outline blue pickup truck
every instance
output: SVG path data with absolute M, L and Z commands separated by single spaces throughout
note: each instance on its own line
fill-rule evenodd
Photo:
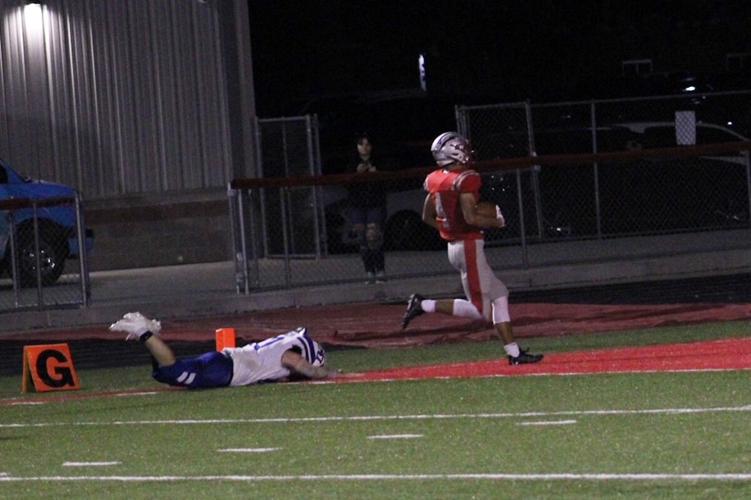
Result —
M 76 230 L 76 218 L 74 205 L 39 206 L 37 210 L 39 233 L 39 258 L 43 285 L 50 285 L 56 282 L 63 272 L 66 259 L 79 257 L 79 247 Z M 74 189 L 68 186 L 37 180 L 30 179 L 19 174 L 5 162 L 0 159 L 0 201 L 22 199 L 45 200 L 43 199 L 74 197 L 76 193 Z M 33 227 L 33 208 L 21 208 L 14 211 L 14 220 L 16 227 L 16 252 L 20 278 L 20 283 L 24 286 L 35 286 L 37 281 L 35 241 Z M 0 209 L 0 273 L 7 272 L 11 274 L 11 262 L 9 210 Z M 85 244 L 88 252 L 93 246 L 93 232 L 87 228 L 85 232 Z

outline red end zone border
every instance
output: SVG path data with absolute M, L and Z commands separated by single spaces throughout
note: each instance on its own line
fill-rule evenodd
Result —
M 751 370 L 751 337 L 700 342 L 560 353 L 548 353 L 540 364 L 509 366 L 505 358 L 475 362 L 406 367 L 360 373 L 345 373 L 331 380 L 302 382 L 308 384 L 351 383 L 366 382 L 410 380 L 531 376 L 564 376 L 568 375 L 714 371 L 738 371 Z M 37 401 L 47 403 L 59 403 L 86 399 L 141 395 L 156 392 L 180 392 L 186 389 L 158 386 L 154 388 L 72 394 L 40 398 L 16 398 L 0 399 L 0 406 L 8 406 Z
M 361 373 L 345 374 L 333 380 L 338 383 L 423 379 L 562 375 L 585 374 L 663 372 L 751 370 L 751 338 L 742 338 L 693 343 L 673 344 L 589 351 L 547 354 L 541 364 L 510 366 L 505 359 L 466 363 L 420 366 Z

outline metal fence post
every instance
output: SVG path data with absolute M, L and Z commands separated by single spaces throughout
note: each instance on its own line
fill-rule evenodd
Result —
M 522 194 L 521 169 L 516 169 L 517 199 L 519 215 L 520 230 L 520 234 L 522 249 L 522 262 L 525 269 L 529 267 L 528 254 L 526 240 L 526 234 L 524 212 L 524 207 Z
M 311 191 L 313 204 L 312 208 L 314 212 L 313 222 L 314 221 L 315 252 L 317 260 L 321 258 L 321 244 L 319 220 L 319 213 L 318 186 L 312 186 Z M 305 115 L 305 123 L 306 127 L 308 158 L 310 175 L 317 175 L 315 164 L 313 149 L 311 115 Z
M 34 244 L 36 270 L 38 307 L 42 308 L 44 304 L 42 285 L 41 257 L 40 252 L 39 224 L 38 221 L 38 212 L 37 201 L 32 202 L 33 218 Z
M 747 198 L 749 213 L 749 227 L 751 227 L 751 161 L 749 155 L 749 151 L 744 151 L 743 154 L 745 159 L 746 169 L 747 193 Z
M 241 258 L 238 249 L 239 245 L 238 236 L 239 231 L 237 228 L 237 216 L 235 208 L 236 200 L 236 193 L 232 188 L 230 183 L 228 183 L 227 188 L 228 211 L 229 217 L 233 260 L 235 276 L 235 283 L 236 293 L 240 294 L 240 277 L 238 261 Z
M 321 186 L 315 186 L 315 195 L 318 201 L 323 207 L 320 214 L 321 218 L 319 224 L 320 230 L 320 234 L 324 236 L 321 246 L 323 255 L 328 255 L 328 234 L 324 200 Z M 315 162 L 315 175 L 322 175 L 322 167 L 319 126 L 317 113 L 312 115 L 313 125 L 312 131 L 315 135 L 315 140 L 310 141 L 315 149 L 315 154 L 314 158 Z
M 535 212 L 537 223 L 538 238 L 541 240 L 543 237 L 543 229 L 544 223 L 543 219 L 539 183 L 539 175 L 540 167 L 535 164 L 530 172 L 533 195 L 535 206 Z M 529 101 L 525 101 L 525 111 L 527 126 L 529 155 L 533 157 L 537 155 L 535 145 L 531 106 Z
M 260 188 L 259 191 L 259 197 L 261 224 L 261 229 L 263 248 L 263 255 L 267 257 L 270 253 L 268 238 L 268 226 L 266 220 L 266 198 L 264 189 Z M 256 141 L 257 145 L 256 150 L 257 177 L 264 178 L 262 144 L 262 126 L 264 122 L 256 118 Z
M 89 277 L 85 236 L 85 225 L 83 219 L 83 212 L 81 209 L 81 203 L 80 194 L 76 191 L 75 196 L 76 228 L 79 251 L 79 260 L 80 282 L 82 302 L 84 307 L 88 307 L 90 294 Z
M 19 307 L 20 303 L 20 280 L 17 249 L 15 218 L 15 212 L 11 210 L 9 213 L 10 245 L 11 267 L 14 295 L 15 307 Z
M 239 294 L 243 292 L 244 288 L 243 283 L 244 279 L 242 271 L 242 246 L 241 237 L 242 231 L 239 227 L 239 221 L 240 217 L 238 211 L 238 191 L 233 189 L 230 182 L 227 186 L 227 194 L 229 213 L 232 244 L 232 251 L 234 268 L 235 284 L 236 293 Z
M 468 124 L 466 108 L 462 106 L 456 105 L 455 108 L 455 119 L 457 124 L 458 132 L 471 141 L 470 131 Z
M 249 215 L 250 237 L 252 255 L 256 280 L 254 284 L 260 284 L 260 266 L 259 259 L 258 236 L 256 225 L 256 216 L 253 212 L 253 208 L 256 206 L 256 198 L 253 190 L 248 190 L 248 199 Z M 245 272 L 248 284 L 245 288 L 249 290 L 250 282 L 249 264 L 247 262 L 247 252 L 246 250 L 245 267 Z
M 240 250 L 242 282 L 236 284 L 239 293 L 241 285 L 245 295 L 249 294 L 249 284 L 247 260 L 247 249 L 245 229 L 244 207 L 243 198 L 243 189 L 234 191 L 237 193 L 237 200 L 236 204 L 238 216 L 238 220 L 240 244 Z M 235 256 L 236 265 L 237 267 L 237 256 Z
M 601 218 L 601 214 L 599 182 L 599 173 L 598 162 L 594 160 L 593 165 L 594 197 L 595 203 L 596 229 L 596 234 L 598 239 L 602 239 Z M 590 112 L 592 132 L 592 148 L 594 155 L 598 153 L 596 110 L 596 105 L 594 101 L 590 102 Z
M 286 207 L 287 189 L 286 187 L 280 187 L 280 194 L 281 215 L 283 238 L 284 262 L 284 271 L 285 285 L 288 289 L 291 285 L 290 262 L 289 241 L 287 211 Z
M 283 120 L 281 123 L 282 135 L 282 144 L 284 168 L 284 172 L 286 177 L 293 175 L 290 171 L 290 167 L 289 150 L 287 136 L 287 121 Z M 295 235 L 294 228 L 287 227 L 287 232 L 285 236 L 286 240 L 285 245 L 285 262 L 288 263 L 289 259 L 289 253 L 290 245 L 294 253 L 297 248 L 295 240 Z M 286 225 L 286 218 L 285 210 L 291 213 L 292 211 L 291 203 L 288 189 L 285 189 L 280 193 L 283 204 L 282 217 Z

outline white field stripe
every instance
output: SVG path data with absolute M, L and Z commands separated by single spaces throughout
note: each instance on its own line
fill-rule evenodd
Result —
M 122 463 L 119 461 L 111 461 L 89 462 L 83 462 L 67 461 L 62 464 L 62 466 L 67 467 L 87 467 L 108 466 L 119 465 Z
M 602 371 L 592 372 L 540 372 L 521 374 L 490 374 L 473 376 L 468 378 L 479 378 L 483 379 L 490 378 L 535 377 L 543 377 L 596 376 L 608 374 L 654 374 L 677 373 L 697 373 L 716 372 L 749 371 L 751 367 L 743 368 L 715 368 L 669 369 L 642 370 L 636 369 L 607 369 Z M 332 380 L 328 380 L 293 382 L 288 382 L 288 384 L 324 384 L 347 383 L 367 383 L 416 381 L 433 380 L 454 380 L 463 377 L 449 376 L 430 377 L 420 376 L 412 377 L 388 378 L 378 379 L 354 378 L 338 381 Z M 350 375 L 360 375 L 357 372 Z
M 121 397 L 140 396 L 146 396 L 155 395 L 159 393 L 155 391 L 147 391 L 145 392 L 120 393 L 114 394 L 115 397 Z
M 633 410 L 619 409 L 582 410 L 574 410 L 551 412 L 484 413 L 460 414 L 434 414 L 335 416 L 305 417 L 254 418 L 236 419 L 197 419 L 151 420 L 68 422 L 14 423 L 0 423 L 0 428 L 32 428 L 78 426 L 115 426 L 146 425 L 199 425 L 263 423 L 289 423 L 363 421 L 389 421 L 471 419 L 535 418 L 570 416 L 609 416 L 632 415 L 671 415 L 694 414 L 740 412 L 751 412 L 751 405 L 724 407 L 637 409 Z
M 218 449 L 217 452 L 232 453 L 265 453 L 280 450 L 283 448 L 227 448 L 225 449 Z
M 393 435 L 372 435 L 367 437 L 367 439 L 375 440 L 382 439 L 380 440 L 399 439 L 414 439 L 423 437 L 423 434 L 395 434 Z
M 16 402 L 10 403 L 10 406 L 34 406 L 47 404 L 45 402 L 37 401 L 20 401 Z
M 751 481 L 751 473 L 694 473 L 688 474 L 666 473 L 523 473 L 463 473 L 459 474 L 362 474 L 340 475 L 289 475 L 267 476 L 239 475 L 187 476 L 40 476 L 18 477 L 0 477 L 0 482 L 83 482 L 87 481 L 134 482 L 166 482 L 189 481 L 217 482 L 308 481 L 367 481 L 446 480 L 541 481 L 575 480 L 582 481 L 716 481 L 720 482 L 735 481 Z
M 545 421 L 535 421 L 519 422 L 515 425 L 522 426 L 548 426 L 567 425 L 576 424 L 578 420 L 570 420 Z

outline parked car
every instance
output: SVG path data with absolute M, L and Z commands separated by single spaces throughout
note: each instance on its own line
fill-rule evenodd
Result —
M 606 234 L 638 233 L 730 227 L 748 222 L 748 199 L 745 156 L 732 153 L 679 159 L 671 158 L 652 158 L 635 161 L 599 163 L 597 172 L 602 232 Z M 551 236 L 550 228 L 561 228 L 560 235 L 593 236 L 597 231 L 595 212 L 595 173 L 591 164 L 540 168 L 523 183 L 523 195 L 528 233 Z M 605 152 L 673 147 L 686 140 L 686 131 L 676 131 L 675 123 L 667 121 L 645 121 L 641 122 L 622 122 L 599 126 L 596 130 L 598 152 Z M 568 126 L 534 130 L 537 154 L 592 153 L 592 128 Z M 695 143 L 699 145 L 748 140 L 744 136 L 729 127 L 712 123 L 696 122 Z M 506 132 L 503 137 L 510 147 L 484 137 L 485 143 L 508 149 L 516 143 L 525 145 L 528 140 L 525 130 L 517 140 Z M 538 232 L 536 223 L 539 218 L 546 227 Z M 509 178 L 507 191 L 517 193 Z
M 39 255 L 42 285 L 50 285 L 56 282 L 64 271 L 66 259 L 78 257 L 79 247 L 76 230 L 76 220 L 75 207 L 68 205 L 57 205 L 46 207 L 39 207 L 37 211 L 39 234 Z M 6 163 L 0 160 L 0 200 L 21 199 L 34 199 L 39 200 L 62 197 L 75 197 L 75 190 L 69 186 L 23 177 Z M 37 285 L 37 256 L 35 248 L 33 209 L 23 208 L 15 211 L 14 218 L 16 229 L 16 252 L 21 284 L 25 286 Z M 0 272 L 12 273 L 11 261 L 9 211 L 3 209 L 0 213 Z M 93 246 L 93 231 L 86 228 L 85 235 L 86 250 L 91 250 Z
M 441 243 L 436 232 L 422 222 L 421 216 L 422 204 L 426 193 L 420 188 L 415 186 L 421 184 L 418 180 L 392 185 L 386 192 L 386 217 L 384 227 L 384 247 L 388 250 L 409 250 L 432 249 L 440 247 Z M 359 243 L 350 223 L 347 188 L 340 186 L 325 186 L 323 190 L 323 195 L 326 219 L 327 245 L 329 253 L 343 253 L 357 251 Z
M 422 222 L 422 207 L 426 194 L 421 185 L 423 179 L 413 179 L 389 185 L 386 190 L 386 217 L 384 227 L 384 247 L 388 250 L 433 250 L 442 248 L 444 244 L 435 230 Z M 330 253 L 339 253 L 357 251 L 358 242 L 350 221 L 346 187 L 338 186 L 327 186 L 322 188 L 326 216 L 327 246 Z M 493 173 L 484 173 L 483 180 L 482 198 L 501 204 L 509 199 L 506 186 L 509 178 Z M 488 240 L 498 239 L 504 235 L 500 231 L 488 231 Z
M 637 161 L 601 163 L 597 166 L 602 233 L 607 234 L 642 233 L 732 227 L 748 224 L 748 195 L 746 175 L 746 156 L 727 154 L 684 159 L 654 158 Z M 528 238 L 541 240 L 595 235 L 597 231 L 593 165 L 542 167 L 527 171 L 521 176 L 522 195 L 525 217 L 525 233 Z M 436 233 L 420 221 L 424 194 L 417 180 L 400 188 L 393 188 L 387 191 L 387 215 L 385 227 L 386 248 L 392 250 L 434 249 L 440 246 Z M 675 146 L 677 141 L 674 122 L 619 122 L 596 130 L 600 152 Z M 483 198 L 499 205 L 506 215 L 507 227 L 503 230 L 486 231 L 487 244 L 500 244 L 521 235 L 516 176 L 515 172 L 488 172 L 483 174 Z M 357 243 L 348 220 L 345 189 L 341 187 L 326 187 L 325 205 L 328 247 L 331 252 L 355 251 Z M 584 126 L 536 130 L 535 140 L 539 154 L 550 154 L 591 152 L 592 130 Z M 696 144 L 705 144 L 747 140 L 744 136 L 725 126 L 698 122 L 696 126 Z M 519 144 L 526 145 L 528 140 L 525 130 Z M 504 138 L 507 142 L 511 136 L 506 132 Z

